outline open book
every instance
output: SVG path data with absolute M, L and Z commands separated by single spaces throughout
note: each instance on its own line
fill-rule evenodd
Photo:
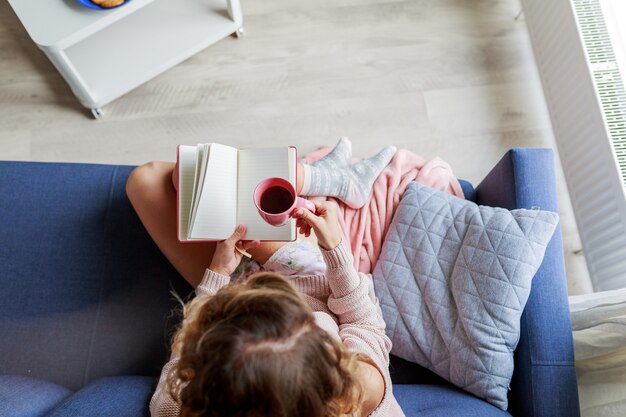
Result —
M 295 219 L 291 219 L 285 226 L 277 227 L 268 224 L 260 217 L 253 200 L 253 192 L 258 183 L 267 178 L 274 177 L 284 178 L 296 186 L 296 175 L 297 153 L 295 147 L 285 147 L 246 149 L 240 149 L 215 143 L 207 143 L 194 146 L 179 145 L 177 153 L 178 169 L 177 218 L 179 242 L 221 240 L 228 238 L 239 224 L 247 225 L 246 240 L 262 240 L 291 241 L 296 239 Z

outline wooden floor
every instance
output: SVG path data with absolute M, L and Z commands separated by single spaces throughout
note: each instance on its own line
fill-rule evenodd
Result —
M 508 149 L 515 147 L 554 147 L 550 125 L 523 17 L 515 20 L 520 8 L 518 0 L 262 0 L 242 0 L 246 35 L 243 39 L 227 38 L 103 108 L 106 116 L 97 122 L 81 107 L 60 75 L 30 39 L 6 1 L 0 3 L 0 159 L 138 164 L 151 160 L 173 160 L 176 145 L 212 141 L 243 147 L 296 144 L 302 153 L 336 141 L 342 134 L 352 138 L 355 155 L 368 155 L 391 143 L 430 158 L 438 155 L 450 163 L 458 176 L 477 184 Z M 570 295 L 592 291 L 562 173 L 558 165 L 559 194 Z

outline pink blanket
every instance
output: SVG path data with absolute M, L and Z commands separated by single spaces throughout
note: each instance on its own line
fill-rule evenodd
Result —
M 463 194 L 461 187 L 448 163 L 437 157 L 429 161 L 407 150 L 399 149 L 391 161 L 374 183 L 373 192 L 367 203 L 361 209 L 353 209 L 338 200 L 334 199 L 339 205 L 340 221 L 346 242 L 349 242 L 357 270 L 366 273 L 372 272 L 378 259 L 383 241 L 399 201 L 409 183 L 415 181 L 462 198 Z M 312 162 L 326 155 L 332 149 L 328 147 L 308 154 L 303 157 L 304 162 Z

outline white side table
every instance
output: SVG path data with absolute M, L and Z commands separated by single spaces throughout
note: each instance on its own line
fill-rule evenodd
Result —
M 73 0 L 9 0 L 10 4 L 32 39 L 45 53 L 68 83 L 82 105 L 90 109 L 96 118 L 102 117 L 101 107 L 221 39 L 235 33 L 238 37 L 243 33 L 242 16 L 239 0 L 132 0 L 123 6 L 109 10 L 92 10 L 78 4 Z

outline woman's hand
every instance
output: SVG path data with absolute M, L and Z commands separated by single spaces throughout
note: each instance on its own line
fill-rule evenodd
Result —
M 245 225 L 238 225 L 234 233 L 227 239 L 218 243 L 215 250 L 209 269 L 216 273 L 228 276 L 232 274 L 239 264 L 243 255 L 239 250 L 247 251 L 249 249 L 257 246 L 261 243 L 258 241 L 242 241 L 247 229 Z
M 300 209 L 296 212 L 297 224 L 301 234 L 309 236 L 312 228 L 317 238 L 319 246 L 326 250 L 332 250 L 340 244 L 342 239 L 342 234 L 338 219 L 337 210 L 337 205 L 327 201 L 313 201 L 316 208 L 316 213 L 314 214 L 310 211 L 306 209 Z

